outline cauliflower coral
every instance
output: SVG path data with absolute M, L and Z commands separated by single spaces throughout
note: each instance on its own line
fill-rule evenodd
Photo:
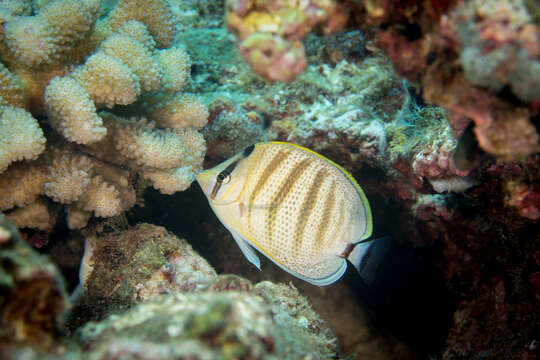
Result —
M 196 97 L 182 92 L 189 75 L 190 61 L 184 50 L 173 45 L 175 20 L 167 2 L 163 0 L 119 0 L 113 8 L 98 19 L 100 0 L 66 0 L 28 1 L 0 3 L 0 18 L 5 28 L 0 38 L 0 210 L 7 212 L 18 225 L 46 229 L 53 223 L 49 210 L 52 201 L 64 204 L 68 228 L 84 228 L 91 216 L 110 217 L 118 215 L 136 203 L 136 183 L 152 183 L 155 188 L 167 194 L 185 190 L 194 179 L 194 172 L 200 168 L 206 151 L 205 141 L 199 131 L 207 122 L 208 110 Z

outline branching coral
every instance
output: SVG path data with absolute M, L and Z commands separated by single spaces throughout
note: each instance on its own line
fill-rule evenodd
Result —
M 189 94 L 178 94 L 174 96 L 161 95 L 151 95 L 143 99 L 143 106 L 146 110 L 147 116 L 154 120 L 158 126 L 168 128 L 173 128 L 177 129 L 189 127 L 199 129 L 203 128 L 207 121 L 208 115 L 208 109 L 197 98 Z
M 35 119 L 26 111 L 21 108 L 10 106 L 0 106 L 0 173 L 4 171 L 13 161 L 24 160 L 32 160 L 37 158 L 45 149 L 45 140 L 43 133 Z
M 59 0 L 51 2 L 39 9 L 39 13 L 33 16 L 27 16 L 17 17 L 5 24 L 5 44 L 11 57 L 16 61 L 28 66 L 35 66 L 52 63 L 61 59 L 79 41 L 85 38 L 89 32 L 95 20 L 96 11 L 99 7 L 99 1 L 95 0 L 78 1 L 74 0 Z
M 31 211 L 22 211 L 20 207 L 29 206 L 42 194 L 66 206 L 67 222 L 70 228 L 83 228 L 92 214 L 101 217 L 115 216 L 134 205 L 136 200 L 135 183 L 139 177 L 149 179 L 155 187 L 168 194 L 186 189 L 193 180 L 193 172 L 200 168 L 206 149 L 204 140 L 198 131 L 206 124 L 208 113 L 204 105 L 194 96 L 181 93 L 189 75 L 190 61 L 184 50 L 171 46 L 174 33 L 174 18 L 167 3 L 162 0 L 120 0 L 101 19 L 96 21 L 100 0 L 54 0 L 28 9 L 2 4 L 0 14 L 5 24 L 5 34 L 0 39 L 2 50 L 0 70 L 0 194 L 2 210 L 9 210 L 20 219 Z M 14 161 L 33 160 L 44 152 L 38 164 L 25 162 L 8 167 Z M 36 119 L 43 119 L 45 136 Z M 31 220 L 19 223 L 30 226 Z M 36 227 L 44 227 L 37 222 Z
M 42 191 L 43 185 L 47 179 L 47 172 L 44 166 L 37 161 L 25 163 L 18 163 L 10 166 L 8 170 L 2 173 L 0 177 L 0 203 L 0 210 L 4 211 L 16 207 L 21 207 L 29 204 L 35 200 Z
M 67 77 L 63 78 L 55 77 L 48 86 L 44 95 L 49 111 L 50 123 L 69 140 L 78 143 L 90 143 L 100 140 L 106 134 L 106 130 L 102 125 L 102 120 L 98 115 L 94 104 L 84 89 L 78 82 L 71 78 Z
M 34 202 L 22 208 L 18 208 L 11 212 L 8 217 L 17 227 L 22 228 L 30 227 L 45 231 L 50 230 L 53 224 L 47 204 L 44 200 L 39 199 Z
M 104 38 L 112 32 L 114 32 L 129 20 L 136 20 L 146 25 L 150 33 L 160 47 L 169 47 L 172 43 L 174 36 L 174 20 L 166 0 L 121 0 L 118 4 L 107 16 L 96 24 L 97 29 L 96 34 Z

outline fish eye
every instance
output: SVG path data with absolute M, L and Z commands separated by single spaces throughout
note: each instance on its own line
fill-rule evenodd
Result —
M 217 182 L 225 184 L 229 183 L 231 178 L 230 174 L 229 174 L 224 171 L 217 175 Z

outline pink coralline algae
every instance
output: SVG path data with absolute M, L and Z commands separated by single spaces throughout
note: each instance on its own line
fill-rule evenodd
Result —
M 240 51 L 248 63 L 256 73 L 266 79 L 277 81 L 291 81 L 306 68 L 307 64 L 302 46 L 299 42 L 290 43 L 279 37 L 268 34 L 254 34 L 242 42 L 240 46 Z
M 227 25 L 238 37 L 241 41 L 239 45 L 241 53 L 256 73 L 269 81 L 291 81 L 306 68 L 306 57 L 304 47 L 300 41 L 314 28 L 321 28 L 325 35 L 342 29 L 348 20 L 348 12 L 346 6 L 334 0 L 329 1 L 313 0 L 302 2 L 285 2 L 277 1 L 259 2 L 251 0 L 228 0 L 226 6 L 227 11 L 226 16 Z

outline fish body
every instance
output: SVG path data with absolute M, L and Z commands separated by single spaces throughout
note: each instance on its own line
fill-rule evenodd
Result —
M 372 217 L 368 201 L 364 193 L 353 177 L 337 164 L 310 150 L 294 144 L 279 142 L 263 142 L 251 146 L 215 167 L 197 174 L 197 180 L 208 199 L 212 209 L 225 227 L 230 231 L 244 254 L 251 263 L 260 268 L 260 261 L 254 249 L 262 253 L 283 269 L 297 277 L 317 285 L 327 285 L 339 279 L 346 270 L 348 257 L 359 270 L 369 251 L 369 246 L 363 242 L 372 235 Z

